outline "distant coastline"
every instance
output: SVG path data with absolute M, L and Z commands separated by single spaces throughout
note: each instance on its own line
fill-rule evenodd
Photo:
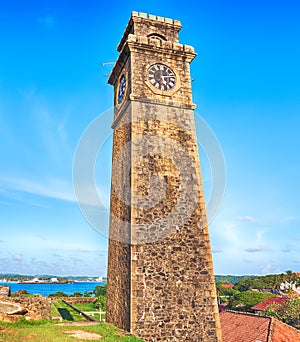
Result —
M 54 283 L 56 284 L 48 283 L 35 283 L 31 284 L 27 283 L 23 284 L 16 281 L 9 281 L 5 282 L 0 282 L 0 286 L 10 286 L 11 290 L 11 293 L 21 290 L 26 290 L 29 294 L 33 294 L 47 296 L 56 292 L 60 291 L 66 293 L 67 295 L 71 295 L 76 292 L 82 293 L 83 295 L 87 292 L 92 292 L 97 285 L 104 285 L 106 282 L 95 282 L 87 281 L 89 282 L 80 281 L 66 284 L 62 283 Z
M 7 273 L 7 274 L 2 273 L 1 275 L 0 273 L 0 282 L 3 283 L 9 282 L 36 283 L 60 283 L 83 282 L 104 282 L 106 281 L 106 277 L 102 276 L 67 276 L 45 275 L 33 275 L 15 274 L 11 274 Z
M 56 285 L 61 284 L 69 284 L 74 283 L 74 281 L 70 281 L 62 283 L 57 282 L 45 281 L 41 281 L 37 282 L 33 281 L 18 281 L 18 284 L 58 284 Z

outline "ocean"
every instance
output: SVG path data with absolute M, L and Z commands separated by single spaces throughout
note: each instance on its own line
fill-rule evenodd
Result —
M 83 294 L 87 291 L 90 292 L 98 285 L 104 285 L 104 282 L 76 282 L 68 284 L 20 284 L 16 282 L 0 282 L 0 286 L 10 286 L 12 293 L 19 290 L 25 290 L 31 294 L 38 294 L 42 295 L 47 296 L 58 291 L 64 292 L 69 295 L 73 294 L 75 292 L 79 292 Z

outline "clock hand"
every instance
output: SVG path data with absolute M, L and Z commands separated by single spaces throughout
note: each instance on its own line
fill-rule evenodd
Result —
M 167 75 L 162 75 L 161 78 L 163 79 L 168 78 L 166 79 L 171 78 L 175 76 Z

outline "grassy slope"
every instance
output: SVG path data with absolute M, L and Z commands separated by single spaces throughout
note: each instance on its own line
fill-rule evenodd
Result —
M 81 303 L 77 304 L 74 304 L 72 305 L 82 311 L 99 311 L 99 310 L 94 303 Z
M 62 301 L 58 301 L 52 304 L 56 305 L 55 306 L 60 315 L 64 320 L 73 321 L 87 321 L 87 319 L 74 310 L 69 306 L 63 302 Z
M 88 312 L 90 311 L 94 312 L 99 311 L 99 308 L 94 304 L 96 303 L 85 303 L 83 304 L 74 304 L 73 306 L 84 312 Z M 93 317 L 96 321 L 100 321 L 100 316 L 99 314 L 95 314 L 90 317 Z M 101 314 L 101 319 L 105 319 L 105 314 Z
M 23 321 L 11 324 L 7 323 L 0 323 L 0 341 L 13 342 L 27 340 L 39 342 L 54 342 L 87 341 L 75 338 L 66 333 L 66 331 L 75 330 L 82 330 L 97 333 L 103 337 L 97 341 L 106 342 L 112 342 L 116 341 L 123 342 L 142 342 L 142 340 L 130 335 L 125 336 L 124 333 L 113 326 L 108 324 L 102 324 L 91 326 L 60 326 L 48 321 L 28 322 Z
M 52 303 L 51 306 L 51 317 L 59 317 L 60 315 L 56 306 L 55 303 Z

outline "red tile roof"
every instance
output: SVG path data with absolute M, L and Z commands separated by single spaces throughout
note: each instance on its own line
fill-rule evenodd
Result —
M 231 289 L 235 286 L 232 284 L 227 284 L 226 283 L 222 284 L 222 287 L 225 288 Z
M 222 334 L 222 342 L 254 342 L 256 341 L 267 342 L 268 335 L 270 323 L 270 319 L 265 317 L 250 314 L 227 312 L 229 311 L 225 311 L 220 313 L 220 318 Z
M 268 306 L 271 304 L 278 303 L 276 304 L 283 305 L 287 300 L 287 298 L 283 297 L 270 297 L 252 307 L 252 309 L 258 311 L 262 311 L 266 310 L 267 306 Z
M 289 326 L 275 319 L 272 319 L 271 330 L 271 337 L 272 335 L 271 341 L 274 342 L 285 342 L 294 341 L 292 342 L 300 341 L 300 331 Z
M 300 331 L 275 319 L 270 317 L 254 315 L 254 314 L 234 312 L 225 311 L 220 313 L 220 317 L 222 333 L 222 342 L 271 342 L 293 342 L 300 341 Z

